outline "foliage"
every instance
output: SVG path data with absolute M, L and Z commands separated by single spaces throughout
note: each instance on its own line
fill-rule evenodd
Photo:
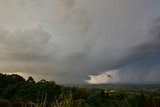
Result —
M 14 106 L 14 104 L 26 106 L 31 107 L 107 107 L 156 107 L 160 106 L 160 90 L 159 88 L 145 89 L 141 90 L 131 89 L 110 89 L 112 88 L 104 89 L 97 89 L 93 88 L 89 89 L 89 88 L 72 87 L 70 86 L 66 87 L 58 85 L 53 81 L 47 81 L 43 79 L 36 83 L 32 77 L 29 77 L 27 81 L 22 77 L 18 75 L 12 75 L 0 74 L 0 106 L 4 107 L 1 105 L 4 104 L 8 104 L 8 102 L 12 102 Z

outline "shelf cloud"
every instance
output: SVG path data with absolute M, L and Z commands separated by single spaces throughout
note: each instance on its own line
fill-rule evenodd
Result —
M 17 72 L 22 75 L 33 75 L 38 80 L 42 78 L 55 81 L 62 84 L 69 83 L 123 83 L 130 82 L 135 83 L 154 82 L 158 82 L 160 81 L 158 77 L 160 76 L 159 70 L 160 58 L 159 54 L 160 46 L 159 40 L 160 36 L 160 17 L 159 7 L 160 1 L 156 0 L 151 1 L 147 0 L 137 0 L 133 1 L 123 0 L 116 1 L 108 0 L 103 0 L 99 1 L 95 0 L 42 0 L 35 1 L 31 0 L 0 0 L 0 43 L 0 72 L 5 73 L 15 73 Z

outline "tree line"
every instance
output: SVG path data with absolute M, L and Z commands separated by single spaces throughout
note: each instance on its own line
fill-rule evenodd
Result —
M 22 76 L 15 74 L 10 74 L 12 75 L 4 74 L 0 73 L 0 99 L 5 99 L 6 100 L 10 102 L 23 103 L 27 104 L 31 104 L 36 107 L 37 104 L 38 106 L 39 107 L 88 107 L 138 107 L 156 107 L 154 106 L 160 104 L 160 97 L 158 100 L 158 97 L 154 97 L 154 95 L 147 97 L 148 93 L 146 94 L 141 91 L 137 92 L 131 91 L 118 90 L 114 91 L 110 89 L 92 89 L 76 87 L 65 87 L 61 85 L 56 84 L 54 81 L 47 81 L 43 79 L 37 82 L 35 82 L 33 78 L 30 76 L 26 81 Z M 149 94 L 151 94 L 150 91 Z

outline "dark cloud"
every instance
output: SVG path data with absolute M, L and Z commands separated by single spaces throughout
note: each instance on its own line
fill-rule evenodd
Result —
M 20 60 L 37 60 L 45 58 L 47 58 L 47 55 L 44 54 L 46 54 L 45 51 L 47 47 L 46 46 L 49 41 L 51 37 L 51 35 L 50 35 L 46 32 L 40 28 L 36 28 L 38 29 L 31 30 L 17 31 L 13 33 L 3 31 L 2 33 L 1 31 L 1 38 L 0 40 L 1 50 L 4 50 L 1 53 L 1 58 L 9 56 L 9 60 L 13 59 Z
M 109 70 L 109 75 L 115 74 L 111 77 L 120 76 L 119 78 L 109 82 L 124 81 L 130 81 L 137 79 L 137 82 L 142 80 L 138 78 L 142 77 L 144 73 L 146 74 L 145 79 L 151 81 L 156 73 L 158 76 L 158 72 L 154 69 L 159 69 L 159 53 L 160 48 L 159 39 L 159 19 L 155 20 L 150 26 L 148 35 L 146 35 L 146 25 L 145 21 L 150 17 L 151 12 L 150 9 L 154 12 L 157 8 L 158 1 L 153 2 L 149 1 L 130 1 L 124 0 L 118 1 L 108 1 L 104 0 L 100 1 L 92 0 L 83 1 L 79 0 L 58 0 L 54 1 L 52 0 L 42 1 L 44 0 L 35 1 L 31 0 L 27 1 L 23 0 L 8 1 L 0 0 L 4 3 L 0 3 L 0 16 L 1 20 L 0 31 L 0 64 L 1 62 L 0 68 L 2 72 L 23 71 L 27 72 L 32 75 L 36 75 L 37 77 L 54 80 L 59 83 L 83 83 L 87 79 L 89 75 L 96 74 L 100 74 Z M 156 16 L 152 15 L 152 18 Z M 36 27 L 40 25 L 42 27 Z M 154 74 L 150 73 L 153 71 Z M 132 5 L 137 4 L 139 5 Z
M 156 19 L 156 24 L 154 20 L 152 24 L 151 22 L 151 27 L 148 32 L 148 36 L 150 36 L 150 40 L 149 38 L 147 41 L 136 46 L 131 48 L 128 48 L 128 51 L 126 55 L 120 60 L 114 61 L 109 64 L 105 63 L 106 59 L 102 60 L 101 58 L 102 63 L 99 63 L 96 65 L 101 64 L 93 69 L 102 68 L 98 70 L 104 71 L 104 73 L 98 73 L 98 75 L 96 76 L 90 75 L 90 80 L 87 80 L 87 82 L 92 83 L 96 83 L 96 81 L 100 80 L 102 81 L 98 81 L 101 83 L 111 83 L 115 82 L 119 83 L 128 83 L 126 82 L 133 83 L 155 83 L 160 82 L 159 75 L 160 77 L 160 72 L 159 74 L 160 68 L 159 69 L 160 63 L 160 41 L 159 43 L 160 33 L 159 29 L 160 27 L 160 18 Z M 107 79 L 107 77 L 108 73 L 114 77 L 116 77 L 112 79 Z M 106 77 L 102 80 L 102 77 L 104 74 Z M 114 79 L 117 78 L 119 79 Z
M 151 27 L 148 34 L 149 34 L 150 37 L 151 35 L 151 39 L 148 41 L 132 49 L 130 57 L 126 59 L 131 59 L 126 65 L 121 67 L 120 70 L 122 73 L 122 75 L 120 76 L 125 77 L 121 80 L 124 81 L 126 81 L 125 82 L 129 80 L 133 82 L 141 82 L 139 83 L 148 82 L 159 82 L 160 80 L 159 81 L 160 72 L 159 74 L 160 68 L 159 70 L 160 60 L 160 55 L 159 57 L 160 51 L 160 41 L 159 43 L 160 33 L 159 29 L 160 27 L 160 18 L 159 18 L 157 19 L 156 20 L 156 24 L 154 20 L 152 24 L 151 22 Z M 126 76 L 126 74 L 129 74 L 129 76 Z M 127 77 L 129 78 L 126 78 Z

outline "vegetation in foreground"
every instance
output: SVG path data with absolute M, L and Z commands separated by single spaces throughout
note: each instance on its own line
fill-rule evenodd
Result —
M 133 89 L 113 89 L 109 88 L 105 89 L 85 88 L 66 86 L 57 85 L 54 81 L 50 81 L 42 80 L 38 82 L 35 82 L 33 78 L 29 76 L 28 80 L 26 80 L 22 77 L 16 74 L 8 75 L 4 74 L 0 74 L 0 107 L 160 107 L 160 88 L 155 88 Z

